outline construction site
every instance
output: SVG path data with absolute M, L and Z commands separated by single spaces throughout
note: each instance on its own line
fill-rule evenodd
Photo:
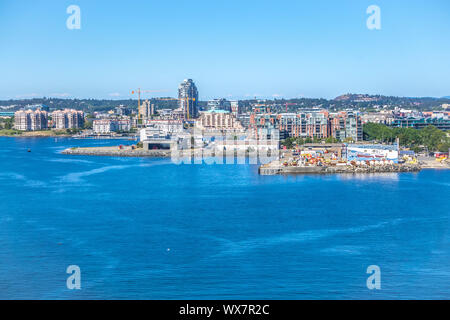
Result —
M 259 166 L 259 174 L 264 175 L 289 174 L 316 174 L 339 173 L 369 173 L 392 172 L 416 172 L 421 170 L 422 164 L 414 155 L 404 154 L 399 150 L 398 145 L 364 145 L 342 144 L 307 144 L 303 146 L 289 150 L 281 150 L 279 159 Z M 442 158 L 433 160 L 435 166 L 449 167 L 447 159 Z

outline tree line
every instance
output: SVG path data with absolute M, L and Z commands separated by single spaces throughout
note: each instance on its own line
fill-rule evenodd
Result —
M 447 152 L 450 147 L 450 138 L 447 133 L 447 132 L 440 130 L 433 126 L 428 126 L 422 129 L 406 128 L 399 128 L 389 127 L 382 124 L 368 123 L 364 125 L 363 130 L 364 140 L 385 143 L 394 143 L 398 137 L 401 146 L 408 147 L 416 152 L 419 152 L 423 150 Z
M 428 126 L 422 129 L 406 128 L 398 128 L 390 127 L 382 124 L 368 123 L 363 126 L 363 132 L 364 140 L 379 143 L 386 143 L 391 144 L 395 143 L 398 137 L 401 146 L 409 148 L 416 152 L 425 151 L 434 152 L 432 151 L 448 152 L 450 148 L 450 138 L 447 133 L 447 132 L 440 130 L 433 126 Z M 353 138 L 348 138 L 343 141 L 332 137 L 324 138 L 323 139 L 306 137 L 307 138 L 297 137 L 290 137 L 282 141 L 282 145 L 289 149 L 297 145 L 302 145 L 306 143 L 317 143 L 321 142 L 330 143 L 349 143 L 353 142 Z

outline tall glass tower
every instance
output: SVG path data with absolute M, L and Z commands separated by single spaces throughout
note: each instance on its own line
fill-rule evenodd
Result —
M 198 91 L 196 86 L 192 79 L 186 79 L 179 85 L 178 94 L 179 102 L 179 106 L 183 111 L 184 119 L 192 119 L 198 117 Z

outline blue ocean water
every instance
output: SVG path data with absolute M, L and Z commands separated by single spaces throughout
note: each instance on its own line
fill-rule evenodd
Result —
M 259 176 L 255 165 L 176 165 L 165 159 L 117 158 L 61 155 L 59 151 L 72 146 L 115 145 L 128 141 L 39 138 L 0 138 L 0 299 L 433 299 L 450 299 L 450 171 L 424 170 L 418 173 L 363 175 L 283 176 Z M 66 267 L 77 264 L 81 270 L 81 290 L 69 290 L 66 286 Z M 368 290 L 366 268 L 375 264 L 381 269 L 381 290 Z

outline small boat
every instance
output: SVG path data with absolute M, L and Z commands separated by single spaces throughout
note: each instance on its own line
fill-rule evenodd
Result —
M 31 152 L 31 149 L 28 149 L 27 152 Z

